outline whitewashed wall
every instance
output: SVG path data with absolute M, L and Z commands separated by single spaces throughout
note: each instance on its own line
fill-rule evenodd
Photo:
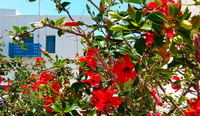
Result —
M 83 46 L 80 42 L 81 37 L 75 35 L 69 34 L 62 35 L 60 38 L 57 34 L 57 30 L 47 27 L 42 29 L 41 29 L 34 32 L 34 43 L 40 43 L 45 50 L 46 46 L 46 36 L 51 35 L 55 35 L 56 37 L 56 48 L 55 53 L 51 53 L 52 58 L 54 58 L 56 54 L 57 55 L 60 57 L 65 58 L 75 58 L 75 53 L 82 55 L 82 50 Z M 66 17 L 65 21 L 70 21 L 67 15 L 66 16 L 62 15 L 40 15 L 42 16 L 34 15 L 21 15 L 17 10 L 13 9 L 0 9 L 0 35 L 3 35 L 3 39 L 1 40 L 0 41 L 1 42 L 3 41 L 6 45 L 3 49 L 3 55 L 7 56 L 8 60 L 10 58 L 8 55 L 8 43 L 12 41 L 12 40 L 13 39 L 6 35 L 8 34 L 5 30 L 5 29 L 9 30 L 13 30 L 12 27 L 13 25 L 20 26 L 30 26 L 30 22 L 38 22 L 39 19 L 42 19 L 47 17 L 54 20 L 58 19 L 62 17 Z M 87 24 L 92 24 L 93 22 L 88 14 L 87 16 L 75 15 L 77 16 L 71 16 L 73 17 L 75 21 L 81 21 Z M 30 58 L 26 57 L 23 57 L 23 63 L 26 64 L 35 61 L 35 57 Z M 86 32 L 90 31 L 89 30 L 87 27 L 83 26 L 80 27 Z M 11 77 L 14 75 L 11 73 L 6 77 Z M 78 69 L 74 66 L 76 65 L 71 65 L 74 69 L 74 70 Z M 48 64 L 47 62 L 47 66 L 50 66 L 49 62 Z M 43 55 L 41 56 L 45 58 Z M 31 27 L 30 30 L 32 29 Z

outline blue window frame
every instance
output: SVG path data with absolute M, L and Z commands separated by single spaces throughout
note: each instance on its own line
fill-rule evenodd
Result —
M 26 41 L 25 39 L 24 43 L 33 43 L 34 38 L 33 33 L 31 38 L 26 37 Z
M 55 53 L 55 47 L 56 41 L 55 40 L 55 36 L 46 36 L 46 51 L 50 53 Z

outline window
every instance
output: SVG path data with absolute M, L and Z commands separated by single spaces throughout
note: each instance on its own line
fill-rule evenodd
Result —
M 46 36 L 46 51 L 50 53 L 55 53 L 55 36 Z
M 25 39 L 24 43 L 33 43 L 34 37 L 32 33 L 32 37 L 26 37 L 26 41 Z

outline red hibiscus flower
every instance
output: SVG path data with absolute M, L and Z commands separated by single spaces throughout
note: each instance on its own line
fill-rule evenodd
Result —
M 46 111 L 50 112 L 51 113 L 55 111 L 53 109 L 50 105 L 53 103 L 55 103 L 55 100 L 51 97 L 42 97 L 46 99 L 45 104 L 44 102 L 45 106 L 44 107 Z
M 91 79 L 83 80 L 83 82 L 87 82 L 90 83 L 91 86 L 92 84 L 93 88 L 99 88 L 99 86 L 101 78 L 99 74 L 92 74 L 94 75 L 90 75 Z
M 78 59 L 79 57 L 78 61 L 82 62 L 86 62 L 90 68 L 96 69 L 95 68 L 96 65 L 97 67 L 97 60 L 95 59 L 96 55 L 96 52 L 98 52 L 98 49 L 94 48 L 94 49 L 91 48 L 87 50 L 86 55 L 85 57 L 81 56 L 77 56 Z
M 39 88 L 40 84 L 45 84 L 45 85 L 49 83 L 50 80 L 53 80 L 52 76 L 54 75 L 51 73 L 44 72 L 39 75 L 39 80 L 35 82 L 32 86 L 32 91 L 35 91 Z
M 45 59 L 41 57 L 37 57 L 36 60 L 37 62 L 41 62 L 39 61 L 43 60 Z
M 162 26 L 162 30 L 166 32 L 167 37 L 172 38 L 176 36 L 176 35 L 173 29 L 177 27 L 173 27 L 167 28 L 164 26 Z
M 167 36 L 170 38 L 172 38 L 176 36 L 175 32 L 171 29 L 167 31 Z
M 51 84 L 52 89 L 57 92 L 59 92 L 60 88 L 61 88 L 57 82 L 55 81 L 54 80 Z
M 114 89 L 107 89 L 107 90 L 104 88 L 102 88 L 98 90 L 92 92 L 93 97 L 90 98 L 92 99 L 90 99 L 93 104 L 94 104 L 98 111 L 100 111 L 104 110 L 106 106 L 114 106 L 116 108 L 122 103 L 122 99 L 118 97 L 113 97 L 113 96 L 116 92 L 118 90 Z
M 118 59 L 115 63 L 112 71 L 116 76 L 117 80 L 121 83 L 124 83 L 128 81 L 132 81 L 132 79 L 136 77 L 136 70 L 134 69 L 134 65 L 130 59 L 130 56 L 129 55 L 125 55 L 123 56 L 118 58 Z
M 49 74 L 46 72 L 44 72 L 39 75 L 39 79 L 41 84 L 48 84 L 49 80 L 50 80 L 54 79 L 51 77 L 53 76 L 50 72 Z
M 79 57 L 78 61 L 83 62 L 87 61 L 87 59 L 82 56 L 76 56 L 78 59 Z
M 172 79 L 176 81 L 172 82 L 172 86 L 171 84 L 172 87 L 175 91 L 176 93 L 180 88 L 181 90 L 181 86 L 180 82 L 181 82 L 179 77 L 177 76 L 173 76 Z
M 53 108 L 49 106 L 44 106 L 45 110 L 51 113 L 54 112 Z
M 155 116 L 165 116 L 159 113 L 156 113 Z
M 87 71 L 83 72 L 84 75 L 88 75 L 89 76 L 94 75 L 94 71 Z
M 87 50 L 86 57 L 87 59 L 93 57 L 97 56 L 96 55 L 96 52 L 98 52 L 98 49 L 94 48 L 94 49 L 91 48 Z
M 155 9 L 160 12 L 162 12 L 165 16 L 169 16 L 168 11 L 169 5 L 168 7 L 167 2 L 175 3 L 174 0 L 161 0 L 162 5 L 160 6 L 155 2 L 151 2 L 146 6 L 148 7 L 147 10 L 150 11 L 155 10 Z
M 37 57 L 36 59 L 36 63 L 41 64 L 45 64 L 45 62 L 44 58 L 40 57 Z
M 51 113 L 55 111 L 53 109 L 50 105 L 53 103 L 55 103 L 55 99 L 54 99 L 51 97 L 46 97 L 39 95 L 38 96 L 39 98 L 46 99 L 45 104 L 44 102 L 45 105 L 44 106 L 45 110 Z
M 146 40 L 146 45 L 151 45 L 152 44 L 155 37 L 155 33 L 150 32 L 146 32 L 144 35 L 146 36 L 145 42 Z
M 0 75 L 0 84 L 3 80 L 3 79 Z
M 28 94 L 30 90 L 29 88 L 28 90 L 29 84 L 23 83 L 25 84 L 20 87 L 26 90 L 22 91 L 22 94 Z
M 156 102 L 156 104 L 161 106 L 165 105 L 157 95 L 156 91 L 150 88 L 150 89 L 149 93 L 153 96 Z
M 188 100 L 188 104 L 190 107 L 185 110 L 183 110 L 183 111 L 185 115 L 186 116 L 200 116 L 200 98 L 196 98 L 198 99 L 194 99 Z
M 91 58 L 88 58 L 87 63 L 89 67 L 93 67 L 98 65 L 97 64 L 96 58 L 95 60 L 92 56 Z
M 11 80 L 8 80 L 8 85 L 7 83 L 5 90 L 4 88 L 4 92 L 7 92 L 10 87 Z

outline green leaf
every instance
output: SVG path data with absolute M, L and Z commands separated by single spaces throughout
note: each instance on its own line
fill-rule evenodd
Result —
M 89 114 L 89 116 L 94 116 L 96 113 L 96 109 L 92 110 L 91 110 Z
M 78 92 L 82 85 L 79 83 L 77 82 L 72 84 L 72 88 L 74 88 L 75 92 Z
M 159 0 L 155 0 L 155 1 L 158 5 L 159 6 L 163 5 L 161 4 L 163 3 Z
M 5 75 L 5 72 L 0 71 L 0 75 Z
M 21 31 L 19 30 L 21 29 L 17 26 L 13 25 L 13 29 L 17 32 Z
M 35 28 L 35 24 L 33 23 L 31 23 L 31 27 Z
M 22 43 L 20 43 L 20 47 L 24 50 L 27 50 L 28 49 L 26 45 Z
M 163 79 L 169 80 L 174 74 L 175 76 L 175 73 L 168 69 L 155 69 L 153 72 L 154 75 L 160 75 L 164 78 Z
M 192 0 L 196 3 L 193 5 L 200 5 L 200 0 Z
M 103 0 L 108 4 L 110 4 L 112 1 L 113 0 Z
M 178 99 L 178 103 L 181 104 L 187 100 L 188 98 L 184 96 L 182 96 Z
M 168 2 L 167 4 L 169 7 L 168 12 L 171 17 L 178 15 L 177 14 L 178 9 L 177 8 L 174 3 L 172 3 Z
M 130 4 L 128 4 L 128 10 L 127 10 L 130 16 L 134 21 L 136 17 L 136 12 L 135 14 L 134 7 Z
M 29 2 L 33 2 L 37 0 L 29 0 Z
M 136 23 L 132 21 L 131 20 L 131 24 L 136 27 L 140 26 Z
M 25 31 L 28 30 L 28 26 L 23 26 L 22 25 L 21 30 Z
M 170 51 L 174 54 L 177 54 L 178 53 L 177 46 L 176 48 L 174 43 L 170 43 L 169 47 Z
M 186 8 L 183 13 L 183 14 L 180 18 L 183 20 L 188 20 L 190 18 L 191 14 L 191 13 L 188 8 L 187 6 Z
M 64 8 L 70 4 L 70 2 L 64 2 L 60 5 Z
M 52 108 L 53 108 L 55 112 L 61 112 L 62 111 L 62 107 L 61 104 L 54 103 L 52 104 Z
M 55 26 L 55 22 L 52 20 L 50 20 L 50 24 L 53 26 Z
M 87 11 L 91 16 L 91 11 L 89 6 L 90 5 L 86 4 Z
M 176 67 L 180 65 L 181 65 L 180 59 L 176 58 L 173 58 L 172 62 L 169 63 L 167 67 L 169 68 Z
M 145 23 L 144 23 L 140 29 L 147 30 L 151 30 L 152 28 L 152 22 L 150 21 Z
M 136 86 L 139 82 L 139 78 L 137 77 L 135 77 L 133 82 L 132 87 Z
M 123 18 L 117 13 L 115 12 L 109 12 L 109 15 L 113 18 L 119 20 Z
M 164 14 L 160 12 L 154 12 L 150 13 L 147 17 L 147 18 L 155 23 L 158 21 L 163 21 L 167 22 L 168 20 Z
M 161 35 L 160 34 L 162 30 L 162 25 L 159 25 L 155 23 L 154 24 L 153 22 L 152 27 L 155 31 L 157 34 L 157 35 Z M 158 23 L 158 22 L 157 21 L 157 23 Z
M 60 30 L 58 30 L 57 33 L 59 37 L 62 36 L 63 32 Z
M 121 3 L 118 2 L 115 2 L 110 6 L 115 6 Z
M 72 106 L 70 106 L 70 105 L 66 103 L 66 108 L 65 106 L 64 112 L 70 112 L 71 108 L 72 110 Z
M 111 26 L 110 30 L 118 32 L 122 31 L 124 28 L 123 26 L 119 25 L 115 25 Z
M 136 12 L 136 18 L 135 19 L 138 24 L 142 18 L 142 13 L 140 12 Z
M 125 0 L 125 2 L 130 3 L 142 4 L 142 1 L 140 0 Z
M 125 113 L 126 110 L 125 109 L 123 105 L 122 104 L 120 105 L 119 106 L 117 110 L 119 113 Z
M 105 40 L 105 37 L 101 35 L 97 35 L 96 37 L 95 35 L 96 40 L 101 41 Z
M 63 17 L 61 18 L 56 20 L 55 25 L 55 26 L 59 26 L 57 25 L 61 24 L 61 22 L 67 17 Z
M 97 16 L 98 21 L 101 22 L 103 19 L 104 21 L 104 15 L 103 15 L 99 13 Z
M 24 115 L 25 116 L 34 116 L 34 115 L 33 111 L 28 111 L 28 114 Z
M 164 36 L 162 35 L 158 36 L 157 36 L 154 38 L 153 45 L 157 47 L 161 47 L 165 42 L 164 41 Z
M 143 38 L 141 38 L 136 41 L 134 46 L 137 52 L 141 55 L 143 55 L 143 54 L 145 50 L 146 44 L 145 43 L 145 39 Z

